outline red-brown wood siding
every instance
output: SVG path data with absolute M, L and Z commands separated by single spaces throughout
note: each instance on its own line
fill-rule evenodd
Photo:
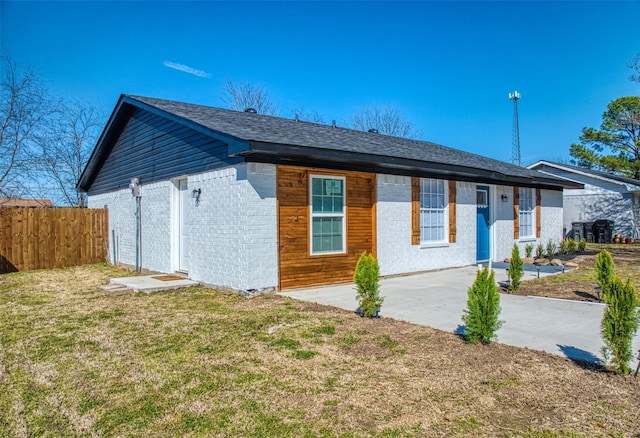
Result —
M 279 165 L 277 169 L 277 182 L 279 249 L 279 281 L 281 290 L 302 287 L 351 281 L 354 269 L 360 255 L 364 251 L 376 254 L 375 186 L 376 182 L 375 174 L 334 171 L 320 169 Z M 346 177 L 346 253 L 337 255 L 311 255 L 310 246 L 310 229 L 309 174 L 314 175 L 332 175 Z

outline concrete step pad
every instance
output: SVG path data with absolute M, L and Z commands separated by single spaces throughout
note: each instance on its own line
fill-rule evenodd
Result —
M 110 283 L 110 284 L 98 286 L 98 291 L 106 295 L 119 296 L 129 294 L 133 294 L 133 289 L 120 284 L 114 284 Z

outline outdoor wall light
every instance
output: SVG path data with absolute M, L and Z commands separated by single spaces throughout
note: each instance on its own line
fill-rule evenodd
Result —
M 195 199 L 195 203 L 197 207 L 198 206 L 201 193 L 201 189 L 199 188 L 197 189 L 193 189 L 191 193 L 191 198 Z
M 508 200 L 508 196 L 506 194 L 502 194 L 501 197 L 502 202 L 507 202 Z

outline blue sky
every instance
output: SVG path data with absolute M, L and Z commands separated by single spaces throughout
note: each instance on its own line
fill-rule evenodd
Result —
M 416 125 L 422 139 L 507 161 L 511 159 L 513 106 L 507 93 L 519 90 L 520 137 L 523 163 L 528 164 L 539 159 L 568 160 L 570 143 L 576 142 L 584 125 L 598 127 L 607 104 L 617 97 L 640 94 L 640 84 L 627 80 L 631 72 L 627 65 L 640 48 L 640 2 L 527 2 L 523 1 L 425 2 L 247 2 L 169 2 L 136 1 L 17 2 L 0 1 L 2 52 L 21 64 L 35 68 L 51 93 L 85 101 L 109 115 L 121 92 L 223 107 L 220 97 L 226 79 L 265 86 L 285 117 L 295 108 L 302 106 L 344 126 L 353 110 L 365 104 L 396 105 Z M 167 66 L 172 63 L 190 67 L 192 73 Z

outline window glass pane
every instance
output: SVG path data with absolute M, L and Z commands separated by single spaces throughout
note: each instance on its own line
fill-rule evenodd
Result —
M 312 211 L 315 212 L 322 212 L 322 197 L 320 196 L 313 196 L 312 199 Z
M 323 180 L 319 178 L 312 178 L 312 194 L 315 195 L 321 195 L 322 193 L 322 182 Z
M 445 241 L 445 227 L 446 219 L 445 214 L 448 201 L 446 191 L 446 185 L 444 180 L 421 178 L 420 208 L 421 206 L 420 216 L 421 242 L 438 242 Z
M 533 195 L 533 189 L 529 188 L 519 188 L 519 205 L 520 209 L 519 218 L 519 225 L 520 237 L 533 237 L 535 228 L 534 219 L 534 215 L 535 205 Z
M 328 213 L 333 212 L 333 202 L 332 198 L 328 197 L 323 197 L 322 208 L 322 212 Z
M 342 236 L 338 235 L 337 236 L 333 236 L 332 249 L 332 251 L 342 251 Z
M 343 251 L 343 221 L 342 217 L 315 217 L 312 221 L 312 250 L 315 253 L 330 252 L 338 252 Z

